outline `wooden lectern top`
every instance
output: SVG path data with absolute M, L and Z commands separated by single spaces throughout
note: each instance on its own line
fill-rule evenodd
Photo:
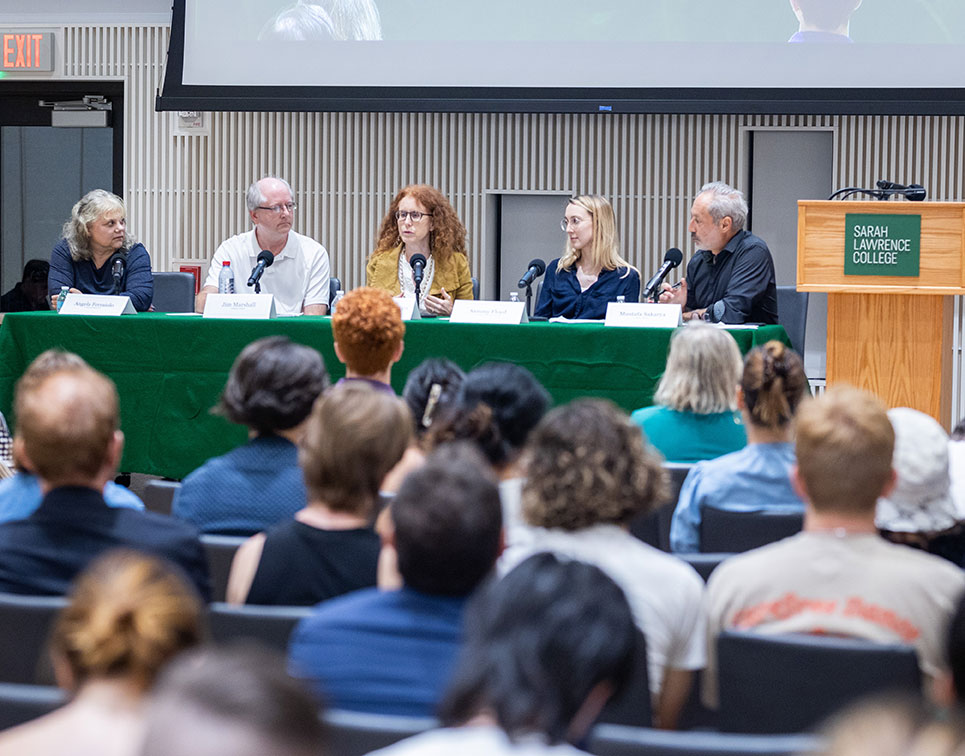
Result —
M 965 294 L 965 203 L 890 201 L 821 201 L 803 200 L 798 202 L 797 288 L 801 291 L 852 293 L 956 295 Z M 850 213 L 903 215 L 921 215 L 920 267 L 918 277 L 844 275 L 845 242 L 845 216 Z

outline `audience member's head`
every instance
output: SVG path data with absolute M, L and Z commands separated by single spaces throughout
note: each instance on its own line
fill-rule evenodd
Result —
M 371 515 L 382 479 L 401 458 L 412 438 L 412 423 L 408 410 L 402 400 L 364 384 L 347 383 L 332 388 L 317 400 L 308 421 L 299 453 L 299 463 L 303 471 L 309 502 L 323 504 L 328 510 L 364 515 Z
M 965 723 L 960 712 L 944 712 L 939 714 L 917 697 L 885 696 L 865 700 L 845 709 L 827 722 L 821 733 L 821 745 L 810 752 L 813 756 L 961 756 L 965 741 Z
M 895 443 L 893 465 L 897 478 L 896 485 L 889 495 L 878 499 L 875 524 L 882 530 L 897 533 L 937 533 L 953 527 L 959 521 L 950 490 L 948 436 L 940 424 L 928 415 L 909 407 L 889 409 L 888 415 L 895 433 Z
M 112 477 L 120 460 L 124 437 L 119 430 L 119 402 L 116 389 L 112 381 L 89 367 L 75 356 L 66 353 L 48 352 L 37 358 L 18 382 L 15 402 L 18 424 L 15 439 L 15 458 L 51 486 L 77 485 L 102 489 L 105 482 Z
M 527 369 L 511 363 L 488 363 L 468 372 L 451 407 L 431 430 L 429 437 L 429 446 L 462 440 L 475 442 L 496 470 L 503 470 L 515 462 L 529 434 L 546 412 L 550 404 L 549 394 Z
M 49 309 L 48 288 L 49 263 L 45 260 L 31 259 L 24 265 L 21 281 L 14 288 L 19 290 L 20 297 L 18 302 L 10 302 L 9 311 L 31 311 Z M 1 306 L 7 306 L 5 302 Z M 8 299 L 5 295 L 4 300 Z
M 406 477 L 391 504 L 391 539 L 397 554 L 398 569 L 406 587 L 428 594 L 458 596 L 468 595 L 491 571 L 502 549 L 502 514 L 498 488 L 482 463 L 457 445 L 441 447 L 427 458 L 426 463 Z
M 531 526 L 578 531 L 599 523 L 627 524 L 636 514 L 646 512 L 667 498 L 666 476 L 659 458 L 645 443 L 639 429 L 626 414 L 608 401 L 596 399 L 580 399 L 550 411 L 530 436 L 524 455 L 523 517 Z
M 888 494 L 894 481 L 892 462 L 895 435 L 884 404 L 874 396 L 864 391 L 849 386 L 834 386 L 815 400 L 804 403 L 798 411 L 796 429 L 797 484 L 804 489 L 800 493 L 815 511 L 863 517 L 873 517 L 878 496 Z
M 609 696 L 620 691 L 631 668 L 636 631 L 629 606 L 621 589 L 597 567 L 576 561 L 563 561 L 548 552 L 532 556 L 500 580 L 487 584 L 471 602 L 465 621 L 466 638 L 450 688 L 441 707 L 441 718 L 446 725 L 463 725 L 479 715 L 493 719 L 513 739 L 537 734 L 554 743 L 581 738 Z
M 711 325 L 699 322 L 692 322 L 673 333 L 665 371 L 658 384 L 654 397 L 654 403 L 678 411 L 699 414 L 711 414 L 737 410 L 736 388 L 740 379 L 742 368 L 741 354 L 734 339 L 726 332 Z
M 254 341 L 244 348 L 233 364 L 223 392 L 218 410 L 230 420 L 248 427 L 261 436 L 295 428 L 307 418 L 316 399 L 327 386 L 329 380 L 321 355 L 314 349 L 294 343 L 284 336 L 273 336 Z
M 801 359 L 796 353 L 779 341 L 770 341 L 762 346 L 755 348 L 747 355 L 740 384 L 743 398 L 745 420 L 755 426 L 768 429 L 777 429 L 789 427 L 802 400 L 807 394 L 808 384 Z
M 461 368 L 447 358 L 428 358 L 408 374 L 402 395 L 412 414 L 417 435 L 421 436 L 429 429 L 433 422 L 454 400 L 465 376 Z
M 117 550 L 98 558 L 77 580 L 71 593 L 69 606 L 61 612 L 54 625 L 51 643 L 52 656 L 62 685 L 69 690 L 78 690 L 93 680 L 117 680 L 131 685 L 134 690 L 142 692 L 149 688 L 164 665 L 182 651 L 200 644 L 204 636 L 202 603 L 196 591 L 168 565 L 154 557 L 128 550 Z
M 346 366 L 348 376 L 367 377 L 379 376 L 386 373 L 402 354 L 405 328 L 399 307 L 389 294 L 381 290 L 369 287 L 362 287 L 349 292 L 340 300 L 331 321 L 336 355 Z
M 159 680 L 149 711 L 142 756 L 263 756 L 314 756 L 321 751 L 324 737 L 317 703 L 303 687 L 286 673 L 282 659 L 262 648 L 253 646 L 225 649 L 207 649 L 186 655 L 168 667 Z

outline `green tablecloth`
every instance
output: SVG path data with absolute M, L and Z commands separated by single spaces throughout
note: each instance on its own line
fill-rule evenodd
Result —
M 243 442 L 246 431 L 208 412 L 218 399 L 233 360 L 249 341 L 278 333 L 319 350 L 334 381 L 345 372 L 334 356 L 329 318 L 312 317 L 266 320 L 203 320 L 199 317 L 158 314 L 140 314 L 117 318 L 61 315 L 46 313 L 7 314 L 0 325 L 0 408 L 10 421 L 14 384 L 30 361 L 47 348 L 58 347 L 78 353 L 93 366 L 112 377 L 120 391 L 122 426 L 127 438 L 122 469 L 181 478 L 205 461 Z M 601 324 L 553 324 L 544 322 L 513 326 L 468 325 L 428 319 L 407 323 L 404 355 L 393 371 L 393 386 L 400 393 L 409 371 L 429 356 L 447 356 L 466 370 L 490 360 L 510 361 L 525 366 L 544 384 L 557 404 L 588 395 L 608 398 L 628 411 L 651 404 L 654 388 L 662 372 L 672 329 L 606 328 Z M 731 330 L 742 352 L 773 338 L 788 342 L 782 326 L 767 326 L 752 330 Z

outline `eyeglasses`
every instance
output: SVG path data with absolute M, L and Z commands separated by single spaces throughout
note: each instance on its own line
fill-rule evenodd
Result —
M 280 214 L 283 210 L 287 210 L 289 213 L 293 213 L 297 207 L 297 203 L 293 202 L 288 202 L 290 203 L 281 204 L 268 207 L 264 206 L 257 206 L 256 209 L 268 211 L 274 214 Z
M 560 222 L 561 230 L 566 231 L 571 227 L 577 228 L 582 224 L 591 220 L 590 218 L 585 218 L 573 217 L 568 219 L 564 217 Z
M 411 219 L 413 223 L 417 223 L 424 217 L 431 216 L 431 213 L 426 213 L 418 211 L 397 211 L 395 214 L 395 218 L 399 221 L 404 221 L 407 217 Z

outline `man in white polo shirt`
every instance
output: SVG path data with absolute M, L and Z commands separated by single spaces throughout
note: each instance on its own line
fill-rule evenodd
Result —
M 266 177 L 252 184 L 246 194 L 247 209 L 255 228 L 225 240 L 216 250 L 204 286 L 196 299 L 196 311 L 203 311 L 207 294 L 218 292 L 218 278 L 224 262 L 229 260 L 235 279 L 235 290 L 253 292 L 246 283 L 257 262 L 258 253 L 266 249 L 274 255 L 274 263 L 265 270 L 261 280 L 262 293 L 274 294 L 276 311 L 280 315 L 325 315 L 328 309 L 330 265 L 327 251 L 316 241 L 291 230 L 296 206 L 291 186 L 281 178 Z

